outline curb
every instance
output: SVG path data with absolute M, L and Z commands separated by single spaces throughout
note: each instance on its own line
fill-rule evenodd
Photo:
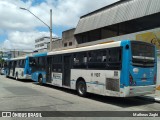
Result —
M 160 103 L 160 98 L 153 97 L 149 96 L 139 96 L 138 98 L 149 101 Z

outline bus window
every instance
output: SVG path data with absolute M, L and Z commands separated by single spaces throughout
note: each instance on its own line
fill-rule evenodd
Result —
M 150 43 L 141 43 L 137 44 L 136 42 L 132 42 L 131 44 L 132 56 L 132 61 L 134 66 L 145 67 L 154 67 L 155 59 L 155 53 L 154 46 L 149 44 Z
M 52 59 L 52 72 L 60 72 L 58 73 L 62 72 L 62 55 L 56 55 L 58 56 L 54 56 Z
M 56 55 L 58 56 L 54 56 L 52 61 L 54 64 L 57 63 L 62 63 L 62 56 L 60 55 Z
M 106 55 L 102 57 L 102 61 L 105 62 L 106 62 Z
M 86 65 L 87 61 L 87 56 L 84 56 L 83 59 L 83 63 L 85 63 Z
M 98 50 L 96 51 L 92 51 L 88 52 L 88 57 L 89 59 L 88 64 L 88 68 L 92 68 L 97 69 L 95 68 L 100 68 L 104 69 L 105 68 L 106 58 L 106 50 Z
M 13 60 L 11 66 L 13 69 L 14 65 L 14 61 Z
M 25 67 L 25 65 L 26 61 L 24 59 L 23 61 L 23 67 Z
M 76 68 L 86 68 L 87 66 L 87 53 L 85 52 L 81 52 L 83 53 L 75 53 L 73 56 L 73 67 Z
M 34 66 L 36 65 L 36 60 L 33 58 L 29 58 L 29 65 L 33 67 Z
M 44 58 L 45 57 L 40 57 L 38 62 L 40 66 L 44 66 L 45 61 Z
M 119 46 L 118 48 L 112 48 L 107 50 L 107 57 L 108 55 L 107 59 L 108 57 L 107 64 L 107 69 L 110 69 L 117 70 L 121 69 L 121 63 L 122 59 L 121 61 L 122 57 L 121 59 L 122 55 L 122 50 Z
M 17 62 L 18 66 L 22 68 L 25 66 L 25 60 L 19 60 L 19 62 Z
M 35 65 L 37 66 L 39 63 L 38 58 L 35 58 Z
M 19 61 L 18 59 L 16 66 L 17 67 L 19 67 Z

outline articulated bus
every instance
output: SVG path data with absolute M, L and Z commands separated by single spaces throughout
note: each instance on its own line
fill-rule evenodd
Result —
M 101 95 L 105 96 L 124 97 L 138 96 L 142 95 L 151 94 L 155 93 L 156 87 L 157 65 L 156 49 L 154 45 L 139 41 L 135 41 L 126 40 L 122 41 L 95 45 L 84 47 L 65 50 L 57 51 L 50 52 L 42 56 L 36 57 L 32 65 L 33 66 L 38 69 L 34 77 L 35 77 L 34 81 L 38 82 L 41 84 L 50 84 L 56 86 L 63 87 L 71 89 L 76 90 L 80 96 L 84 96 L 88 93 L 92 93 Z
M 11 77 L 17 79 L 31 79 L 31 70 L 32 72 L 30 65 L 30 58 L 29 56 L 25 56 L 23 57 L 13 58 L 9 60 L 6 61 L 7 65 L 6 64 L 6 69 L 5 71 L 6 77 Z
M 42 75 L 45 80 L 46 76 L 46 73 L 47 65 L 46 61 L 47 57 L 45 56 L 47 56 L 47 52 L 45 53 L 40 53 L 34 54 L 31 58 L 31 63 L 30 64 L 32 68 L 32 72 L 31 79 L 34 81 L 38 81 L 41 85 L 42 83 Z

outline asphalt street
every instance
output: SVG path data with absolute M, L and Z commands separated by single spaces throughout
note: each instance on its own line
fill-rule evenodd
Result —
M 29 80 L 16 80 L 9 78 L 5 78 L 5 76 L 4 75 L 0 75 L 0 111 L 160 111 L 160 103 L 139 99 L 135 97 L 131 98 L 121 98 L 107 97 L 91 94 L 90 94 L 85 98 L 79 97 L 75 91 L 67 89 L 56 87 L 49 85 L 41 86 Z M 92 119 L 98 119 L 96 118 L 76 118 L 78 119 Z M 129 120 L 134 119 L 136 118 L 125 118 L 123 119 Z M 67 119 L 72 119 L 74 120 L 75 118 L 64 118 Z M 151 118 L 141 118 L 150 120 Z M 101 117 L 101 119 L 107 119 L 102 117 Z M 114 120 L 120 118 L 113 118 Z M 158 120 L 160 118 L 153 118 Z M 64 119 L 62 118 L 56 118 L 59 119 Z M 11 119 L 15 119 L 17 118 L 13 118 Z M 40 118 L 43 119 L 45 118 Z

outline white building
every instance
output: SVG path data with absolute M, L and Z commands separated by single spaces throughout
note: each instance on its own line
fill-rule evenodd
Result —
M 46 52 L 50 50 L 50 37 L 42 37 L 40 38 L 35 40 L 35 51 L 42 52 Z M 59 43 L 62 43 L 62 39 L 58 38 L 52 38 L 52 50 L 56 48 L 56 49 L 61 47 L 62 45 Z M 58 42 L 59 44 L 57 44 Z
M 0 57 L 5 60 L 18 57 L 21 56 L 22 56 L 32 53 L 33 50 L 21 50 L 9 49 L 11 50 L 6 50 L 0 51 Z
M 35 42 L 35 51 L 42 52 L 46 52 L 47 50 L 47 45 L 50 41 L 50 37 L 41 37 L 43 38 L 36 39 Z

